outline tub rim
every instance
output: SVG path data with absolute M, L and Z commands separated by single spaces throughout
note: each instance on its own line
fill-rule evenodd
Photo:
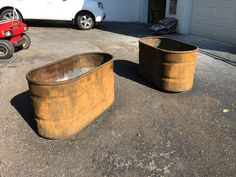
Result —
M 99 69 L 103 66 L 109 64 L 109 62 L 112 62 L 114 58 L 114 56 L 108 53 L 102 52 L 91 52 L 87 53 L 75 54 L 74 55 L 66 57 L 62 59 L 60 59 L 56 61 L 43 65 L 29 71 L 28 72 L 26 75 L 26 78 L 29 83 L 37 85 L 46 86 L 55 86 L 65 84 L 72 83 L 76 81 L 81 78 L 85 77 L 92 72 L 94 72 Z M 99 55 L 103 54 L 107 55 L 111 57 L 111 59 L 95 68 L 83 74 L 72 79 L 64 80 L 66 81 L 52 82 L 42 82 L 36 81 L 30 78 L 29 74 L 35 71 L 43 68 L 48 67 L 57 63 L 58 63 L 62 62 L 66 60 L 70 60 L 72 58 L 76 56 L 88 55 L 92 55 L 91 54 Z
M 153 48 L 158 50 L 164 52 L 172 54 L 184 54 L 188 53 L 199 52 L 199 47 L 198 47 L 195 45 L 189 43 L 183 42 L 179 40 L 174 39 L 170 37 L 156 36 L 152 36 L 154 37 L 147 37 L 141 38 L 139 39 L 139 43 L 141 43 Z M 145 44 L 144 41 L 144 40 L 149 39 L 164 39 L 162 38 L 169 39 L 170 39 L 177 42 L 182 43 L 182 44 L 192 46 L 196 48 L 193 50 L 183 51 L 167 50 L 156 47 L 154 47 L 150 45 Z

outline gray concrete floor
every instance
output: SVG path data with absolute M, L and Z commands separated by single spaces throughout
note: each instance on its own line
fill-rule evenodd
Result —
M 171 35 L 175 38 L 199 45 L 202 49 L 198 57 L 194 85 L 193 89 L 188 92 L 173 94 L 162 92 L 156 89 L 137 74 L 138 56 L 138 38 L 150 35 L 146 29 L 146 25 L 138 24 L 112 23 L 105 23 L 90 31 L 81 31 L 71 28 L 71 24 L 32 23 L 28 33 L 33 41 L 30 49 L 17 52 L 11 60 L 0 62 L 0 177 L 29 176 L 40 177 L 44 176 L 113 177 L 190 177 L 233 177 L 236 173 L 236 116 L 235 112 L 236 106 L 235 98 L 236 92 L 236 71 L 235 67 L 236 55 L 234 47 L 191 36 Z M 57 141 L 43 139 L 36 134 L 33 118 L 33 111 L 31 106 L 25 74 L 31 69 L 74 54 L 97 51 L 109 52 L 114 55 L 116 100 L 113 106 L 82 132 L 70 139 Z M 229 112 L 224 112 L 225 108 Z

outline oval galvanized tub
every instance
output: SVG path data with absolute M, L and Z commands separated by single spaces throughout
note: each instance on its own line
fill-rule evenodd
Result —
M 193 84 L 195 69 L 196 58 L 198 53 L 198 47 L 181 42 L 169 38 L 161 37 L 150 37 L 146 38 L 139 39 L 139 72 L 142 76 L 153 84 L 158 88 L 165 91 L 172 92 L 180 92 L 189 90 L 192 88 Z
M 67 138 L 80 131 L 111 106 L 114 100 L 114 79 L 112 55 L 104 53 L 86 53 L 88 54 L 75 55 L 30 71 L 26 77 L 28 81 L 30 91 L 34 109 L 38 134 L 45 138 L 54 139 L 62 139 Z

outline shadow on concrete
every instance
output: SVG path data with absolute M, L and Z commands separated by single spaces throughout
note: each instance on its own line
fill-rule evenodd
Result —
M 50 20 L 26 20 L 25 23 L 30 27 L 40 27 L 55 28 L 63 28 L 74 29 L 78 29 L 77 26 L 70 21 L 66 21 Z
M 114 72 L 118 75 L 124 78 L 131 80 L 135 82 L 143 85 L 152 89 L 159 91 L 163 93 L 172 94 L 176 94 L 176 93 L 180 94 L 180 92 L 171 92 L 163 90 L 160 89 L 156 87 L 151 83 L 147 80 L 145 79 L 139 74 L 138 69 L 138 64 L 131 61 L 125 60 L 115 60 L 114 63 Z
M 35 117 L 34 114 L 33 107 L 30 96 L 30 92 L 28 91 L 26 91 L 22 93 L 18 95 L 17 95 L 11 100 L 11 104 L 18 112 L 22 117 L 35 132 L 36 132 L 36 124 L 34 118 Z
M 150 25 L 142 23 L 126 22 L 109 22 L 105 21 L 100 23 L 99 23 L 93 28 L 100 30 L 106 31 L 123 35 L 131 36 L 140 38 L 143 37 L 151 36 L 152 35 L 148 30 L 148 28 Z M 65 28 L 79 30 L 75 24 L 71 21 L 50 20 L 25 20 L 25 23 L 30 27 L 38 27 L 57 28 Z
M 236 46 L 230 45 L 231 44 L 226 44 L 221 42 L 208 39 L 195 36 L 189 35 L 173 34 L 171 34 L 167 36 L 183 42 L 192 43 L 190 44 L 196 45 L 200 48 L 202 49 L 214 51 L 218 51 L 232 54 L 236 54 Z
M 149 25 L 147 24 L 141 23 L 123 22 L 105 22 L 107 21 L 100 23 L 96 28 L 101 30 L 106 31 L 123 35 L 131 36 L 139 38 L 144 37 L 150 36 L 152 35 L 148 30 Z
M 201 49 L 200 52 L 213 58 L 231 65 L 234 66 L 236 65 L 236 46 L 229 45 L 219 42 L 195 36 L 189 35 L 171 34 L 165 36 L 170 37 L 178 40 L 180 41 L 192 44 L 197 46 Z M 144 37 L 153 36 L 154 35 L 147 30 L 150 25 L 142 23 L 120 22 L 109 22 L 105 21 L 100 23 L 94 27 L 99 30 L 106 31 L 113 33 L 135 37 L 140 38 Z M 31 27 L 38 27 L 57 28 L 61 28 L 74 29 L 78 30 L 76 26 L 70 21 L 66 21 L 44 20 L 27 20 L 26 23 Z
M 236 51 L 236 47 L 234 46 L 215 41 L 195 36 L 188 35 L 184 35 L 173 33 L 174 34 L 166 35 L 166 37 L 170 37 L 176 39 L 180 41 L 189 43 L 198 46 L 201 50 L 199 51 L 213 58 L 214 59 L 219 60 L 226 63 L 231 65 L 234 66 L 236 65 L 236 56 L 235 58 Z M 147 30 L 150 25 L 142 23 L 138 23 L 112 22 L 103 22 L 98 26 L 96 28 L 104 31 L 108 31 L 114 33 L 140 38 L 144 37 L 153 36 L 153 34 Z
M 190 35 L 185 35 L 176 34 L 172 35 L 169 35 L 167 36 L 177 40 L 195 45 L 199 47 L 200 48 L 200 52 L 217 60 L 224 62 L 233 66 L 236 66 L 236 46 L 215 41 L 208 39 Z
M 215 59 L 226 63 L 235 67 L 236 67 L 236 58 L 235 56 L 235 61 L 234 61 L 230 59 L 225 58 L 218 55 L 213 54 L 213 53 L 202 50 L 200 50 L 200 52 L 206 55 L 210 56 L 210 57 Z
M 147 81 L 139 75 L 138 70 L 138 64 L 127 60 L 115 60 L 114 63 L 114 72 L 118 75 L 120 76 L 128 79 L 141 84 L 153 89 L 157 89 Z

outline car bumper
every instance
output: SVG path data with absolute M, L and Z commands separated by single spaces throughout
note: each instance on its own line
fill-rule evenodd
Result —
M 96 18 L 96 22 L 100 22 L 104 20 L 106 18 L 106 14 L 104 13 L 97 15 Z

